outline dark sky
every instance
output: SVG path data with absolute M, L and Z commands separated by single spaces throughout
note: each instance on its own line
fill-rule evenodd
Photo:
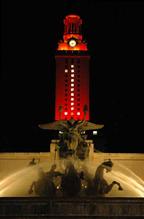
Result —
M 0 151 L 48 151 L 50 138 L 54 138 L 57 133 L 40 130 L 37 126 L 39 123 L 50 122 L 54 120 L 54 110 L 55 68 L 55 61 L 54 57 L 58 41 L 62 39 L 63 29 L 63 20 L 66 15 L 72 13 L 80 15 L 83 20 L 83 27 L 82 31 L 85 39 L 87 41 L 91 57 L 90 68 L 90 79 L 91 121 L 105 124 L 105 128 L 100 131 L 96 139 L 96 147 L 100 150 L 108 152 L 144 152 L 144 137 L 143 133 L 144 113 L 143 107 L 144 97 L 143 93 L 144 82 L 143 78 L 144 70 L 144 35 L 143 31 L 144 27 L 144 3 L 141 1 L 107 1 L 85 0 L 74 0 L 32 1 L 24 0 L 18 1 L 2 0 L 2 20 L 1 33 L 2 39 L 1 74 L 1 97 L 0 101 L 1 115 Z

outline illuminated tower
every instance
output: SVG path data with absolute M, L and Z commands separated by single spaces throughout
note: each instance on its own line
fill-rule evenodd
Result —
M 81 33 L 81 28 L 82 22 L 81 18 L 77 15 L 67 15 L 64 20 L 64 30 L 63 39 L 59 42 L 57 50 L 55 57 L 56 61 L 56 86 L 55 109 L 55 120 L 64 119 L 68 120 L 72 117 L 73 119 L 78 120 L 84 119 L 89 120 L 89 61 L 90 57 L 88 54 L 87 44 L 83 41 L 83 37 Z M 86 115 L 84 112 L 84 107 L 86 111 Z

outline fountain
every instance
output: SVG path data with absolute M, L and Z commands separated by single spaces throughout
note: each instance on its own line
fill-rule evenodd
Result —
M 17 216 L 24 216 L 29 219 L 32 216 L 41 218 L 44 216 L 52 216 L 55 218 L 59 218 L 59 216 L 65 216 L 69 217 L 69 215 L 76 217 L 80 215 L 83 216 L 107 216 L 109 215 L 122 217 L 124 215 L 130 216 L 137 215 L 143 215 L 143 203 L 140 198 L 144 198 L 144 181 L 131 170 L 117 162 L 110 159 L 104 160 L 102 161 L 93 159 L 89 159 L 89 156 L 84 159 L 80 159 L 74 154 L 68 154 L 66 158 L 58 156 L 51 157 L 46 157 L 43 159 L 36 159 L 26 160 L 23 166 L 24 168 L 12 172 L 0 180 L 0 205 L 1 209 L 0 213 L 0 217 L 4 215 Z
M 47 160 L 47 162 L 42 162 L 38 159 L 33 158 L 29 163 L 28 166 L 11 174 L 0 181 L 0 197 L 31 197 L 35 196 L 52 198 L 57 197 L 98 197 L 144 197 L 144 181 L 125 166 L 120 165 L 118 162 L 114 163 L 111 159 L 106 160 L 100 163 L 92 159 L 89 155 L 90 148 L 92 145 L 87 145 L 86 134 L 83 135 L 84 131 L 98 129 L 103 127 L 103 125 L 95 124 L 84 120 L 76 121 L 72 118 L 69 120 L 60 120 L 52 123 L 39 125 L 40 128 L 60 131 L 59 141 L 55 144 L 54 158 L 53 160 Z M 55 156 L 56 152 L 59 156 Z
M 45 196 L 50 197 L 48 196 L 61 197 L 66 197 L 66 192 L 63 194 L 64 184 L 69 181 L 62 179 L 62 176 L 67 176 L 64 174 L 69 173 L 69 177 L 71 174 L 71 179 L 76 178 L 76 183 L 74 182 L 77 185 L 78 189 L 75 196 L 80 197 L 84 197 L 95 196 L 99 195 L 94 191 L 93 183 L 91 189 L 91 184 L 93 181 L 93 179 L 97 180 L 96 174 L 98 177 L 102 169 L 103 171 L 102 181 L 97 181 L 95 185 L 101 185 L 103 178 L 109 186 L 113 181 L 119 182 L 123 190 L 118 190 L 117 185 L 112 188 L 109 192 L 101 195 L 107 197 L 144 197 L 144 181 L 137 176 L 129 169 L 116 163 L 115 162 L 110 172 L 109 166 L 108 168 L 101 168 L 101 164 L 97 162 L 89 160 L 88 159 L 84 161 L 82 160 L 74 159 L 70 157 L 66 159 L 62 159 L 55 161 L 55 164 L 48 163 L 48 161 L 29 166 L 23 169 L 13 173 L 0 181 L 0 197 L 24 197 Z M 55 190 L 53 195 L 49 195 L 48 190 L 45 189 L 45 182 L 47 182 L 49 189 L 52 188 Z M 37 192 L 34 187 L 34 182 L 39 183 L 39 188 Z M 73 185 L 70 184 L 69 186 L 72 190 Z M 91 190 L 92 188 L 92 193 L 88 190 L 89 186 Z M 47 176 L 47 181 L 42 178 Z M 103 163 L 110 162 L 108 161 L 104 161 Z M 33 192 L 31 190 L 33 186 Z M 38 191 L 41 189 L 42 191 Z M 64 182 L 61 184 L 62 181 Z

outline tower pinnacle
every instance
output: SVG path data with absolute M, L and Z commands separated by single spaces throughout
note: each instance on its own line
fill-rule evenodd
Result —
M 87 44 L 82 40 L 83 38 L 81 32 L 82 19 L 77 15 L 67 15 L 64 20 L 64 27 L 63 40 L 59 42 L 58 49 L 59 50 L 74 50 L 83 51 L 87 51 Z

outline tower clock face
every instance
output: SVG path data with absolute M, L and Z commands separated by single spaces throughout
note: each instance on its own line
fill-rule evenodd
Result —
M 75 39 L 70 39 L 69 42 L 69 46 L 71 47 L 75 47 L 77 43 Z

